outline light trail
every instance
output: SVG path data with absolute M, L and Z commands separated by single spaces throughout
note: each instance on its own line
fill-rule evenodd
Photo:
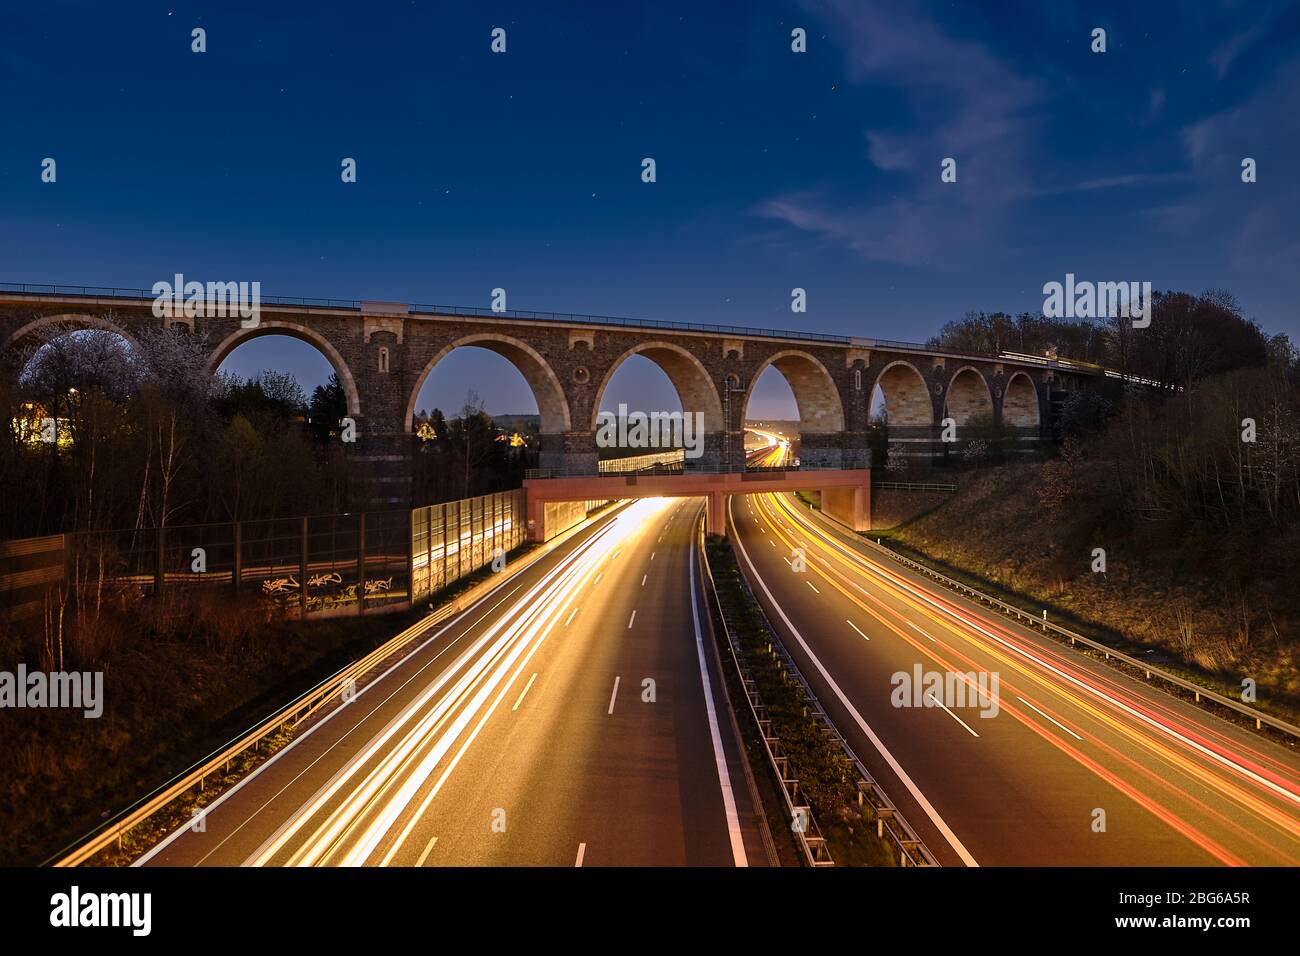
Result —
M 520 592 L 498 617 L 457 658 L 244 861 L 246 865 L 360 865 L 373 861 L 387 841 L 388 848 L 377 862 L 384 865 L 394 858 L 472 741 L 571 604 L 591 583 L 599 568 L 669 504 L 661 499 L 635 502 L 532 587 Z M 413 813 L 411 807 L 422 791 L 426 795 Z M 454 756 L 447 758 L 458 742 L 462 745 Z M 440 767 L 443 773 L 430 786 Z
M 1226 864 L 1240 864 L 1246 861 L 1167 808 L 1162 801 L 1123 778 L 1101 761 L 1118 763 L 1156 790 L 1174 796 L 1271 855 L 1295 864 L 1294 841 L 1300 840 L 1300 822 L 1293 809 L 1300 801 L 1300 787 L 1279 762 L 1259 755 L 1220 734 L 1193 724 L 1164 705 L 1133 698 L 1131 689 L 1080 668 L 1066 652 L 1032 645 L 1009 628 L 910 581 L 834 538 L 780 495 L 755 495 L 762 515 L 775 535 L 792 545 L 795 533 L 806 537 L 823 560 L 808 566 L 842 595 L 922 655 L 953 672 L 988 669 L 951 642 L 954 637 L 1047 694 L 1059 697 L 1109 732 L 1152 756 L 1155 766 L 1137 760 L 1095 733 L 1086 739 L 1047 713 L 1046 704 L 1004 678 L 999 708 Z M 1291 853 L 1235 821 L 1159 768 L 1172 768 L 1245 812 L 1292 845 Z M 1030 717 L 1010 700 L 1017 700 L 1080 742 L 1078 748 Z M 909 614 L 931 622 L 942 641 L 907 618 Z M 929 639 L 931 646 L 919 642 L 906 627 Z M 1099 748 L 1098 760 L 1079 747 Z M 874 584 L 879 595 L 863 585 Z

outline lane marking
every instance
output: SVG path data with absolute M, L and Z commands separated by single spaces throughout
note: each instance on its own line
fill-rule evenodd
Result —
M 1077 740 L 1084 740 L 1081 736 L 1056 720 L 1023 697 L 1017 696 L 1017 699 L 1066 732 L 1070 734 Z
M 655 557 L 656 552 L 652 551 L 652 553 L 650 557 L 650 561 L 653 561 Z
M 846 620 L 850 627 L 851 627 L 865 640 L 870 640 L 870 638 L 863 632 L 850 620 Z
M 804 582 L 815 591 L 814 592 L 819 594 L 821 593 L 815 586 L 811 581 Z
M 538 676 L 538 672 L 534 672 L 527 683 L 516 702 L 512 708 L 512 711 L 518 711 L 519 708 L 529 690 Z
M 596 577 L 593 581 L 593 587 L 598 584 L 600 580 L 603 576 L 603 571 L 598 573 Z
M 852 703 L 793 624 L 773 595 L 751 560 L 741 538 L 737 536 L 736 544 L 764 594 L 811 662 L 837 698 L 931 821 L 966 865 L 973 867 L 980 865 L 942 817 Z
M 691 598 L 692 618 L 695 634 L 697 654 L 710 729 L 710 734 L 724 805 L 734 864 L 738 867 L 748 867 L 747 859 L 727 762 L 722 742 L 705 655 L 696 591 L 697 579 L 695 568 L 695 548 L 693 544 L 689 551 L 689 587 Z
M 615 706 L 617 693 L 621 677 L 616 675 L 607 712 L 607 715 L 612 715 Z
M 907 623 L 913 628 L 931 641 L 937 643 L 936 639 L 924 630 L 909 620 Z
M 980 737 L 976 732 L 932 693 L 927 693 L 927 696 L 932 700 L 966 729 L 972 736 Z
M 584 856 L 585 858 L 586 843 L 579 843 L 575 865 L 574 863 L 575 868 L 579 868 L 583 866 Z
M 641 582 L 641 586 L 644 587 L 646 583 L 647 577 L 648 579 L 648 574 L 644 575 Z
M 421 854 L 416 864 L 416 868 L 420 868 L 423 867 L 435 845 L 438 843 L 438 837 L 434 836 Z
M 564 623 L 564 626 L 568 626 L 579 611 L 579 607 L 575 606 L 570 613 Z
M 631 629 L 635 620 L 636 615 L 637 611 L 634 609 L 629 620 L 628 629 Z
M 1051 653 L 1031 643 L 1023 647 L 995 633 L 968 617 L 959 603 L 950 607 L 909 583 L 907 579 L 888 570 L 883 564 L 877 565 L 866 555 L 844 545 L 828 536 L 824 536 L 825 543 L 853 559 L 870 574 L 906 591 L 947 618 L 951 618 L 984 636 L 1021 658 L 1035 664 L 1066 682 L 1169 737 L 1207 758 L 1242 775 L 1294 804 L 1300 805 L 1300 795 L 1195 739 L 1174 726 L 1167 725 L 1106 691 L 1070 674 L 1035 653 Z M 1002 625 L 989 621 L 991 627 L 1005 626 L 1008 632 L 1020 640 L 1037 641 L 1039 637 L 1031 632 L 1028 636 L 1016 630 L 1015 622 L 1006 621 Z M 1077 703 L 1057 688 L 1058 693 L 1068 702 Z M 968 634 L 960 634 L 964 639 L 971 640 Z M 865 588 L 855 584 L 858 589 L 866 593 Z M 1092 676 L 1085 667 L 1083 674 Z

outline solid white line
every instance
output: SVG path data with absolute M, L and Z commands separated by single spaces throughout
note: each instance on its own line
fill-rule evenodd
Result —
M 607 712 L 607 715 L 612 715 L 615 706 L 617 693 L 621 677 L 616 675 Z
M 631 629 L 635 620 L 636 615 L 637 611 L 634 609 L 629 620 L 628 629 Z
M 522 703 L 526 695 L 539 674 L 535 671 L 528 681 L 512 709 L 512 711 L 517 711 Z
M 811 581 L 806 581 L 809 587 L 813 589 L 815 593 L 822 593 L 813 585 Z
M 967 866 L 979 866 L 977 862 L 897 760 L 864 719 L 817 657 L 776 600 L 749 557 L 742 540 L 737 536 L 736 544 L 760 587 L 779 616 L 837 698 L 929 818 Z
M 979 734 L 974 731 L 971 727 L 938 699 L 932 692 L 926 695 L 963 726 L 972 736 L 979 737 Z
M 738 867 L 748 867 L 747 859 L 728 767 L 719 728 L 705 655 L 696 591 L 695 553 L 696 549 L 692 544 L 690 548 L 689 577 L 689 586 L 697 653 L 711 737 L 727 821 L 734 864 Z
M 847 547 L 828 537 L 827 542 L 841 552 L 854 558 L 868 573 L 890 582 L 914 595 L 919 600 L 1029 661 L 1038 665 L 1064 681 L 1088 693 L 1206 757 L 1243 775 L 1294 804 L 1300 805 L 1300 796 L 1242 764 L 1144 713 L 1099 688 L 1071 675 L 1025 648 L 1005 639 L 958 612 L 947 607 L 912 585 L 904 578 L 887 571 L 884 565 L 876 565 L 862 553 Z M 1037 635 L 1027 638 L 1008 623 L 1008 631 L 1021 639 L 1037 641 Z M 855 583 L 854 586 L 866 593 L 865 589 Z M 970 635 L 962 635 L 969 641 Z
M 1081 741 L 1083 738 L 1079 735 L 1047 714 L 1023 697 L 1017 696 L 1017 699 L 1066 732 L 1072 735 L 1076 739 Z
M 247 784 L 275 764 L 298 744 L 338 715 L 350 709 L 351 705 L 335 708 L 267 760 L 206 808 L 209 812 L 233 797 Z M 495 595 L 495 589 L 482 599 L 449 621 L 360 690 L 353 700 L 353 704 L 369 691 L 378 686 L 389 676 L 404 666 L 429 645 L 460 623 L 484 602 Z M 423 671 L 449 651 L 521 587 L 522 583 L 511 589 L 459 635 L 395 689 L 370 712 L 373 714 L 419 676 Z M 287 790 L 348 736 L 360 726 L 360 721 L 346 731 L 343 736 L 287 783 L 272 797 L 256 808 L 232 833 L 236 832 L 269 806 L 274 799 Z M 134 868 L 143 866 L 191 829 L 187 821 L 130 865 Z M 602 528 L 596 536 L 605 534 Z M 569 555 L 561 563 L 567 562 Z
M 869 641 L 871 639 L 863 632 L 850 620 L 846 620 L 850 627 L 851 627 L 864 639 Z
M 937 642 L 935 638 L 915 624 L 910 621 L 906 622 L 913 628 L 933 642 Z
M 586 843 L 579 843 L 576 860 L 574 866 L 578 868 L 582 867 L 585 855 Z
M 423 867 L 429 855 L 438 841 L 438 837 L 433 837 L 420 856 L 416 864 L 416 868 Z
M 579 608 L 575 606 L 572 610 L 565 622 L 566 628 L 571 622 L 578 612 Z

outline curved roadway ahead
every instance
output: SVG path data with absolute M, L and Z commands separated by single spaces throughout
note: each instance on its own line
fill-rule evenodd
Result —
M 942 863 L 950 865 L 1190 865 L 1241 864 L 1294 865 L 1300 862 L 1300 757 L 1288 750 L 1002 618 L 875 553 L 869 545 L 784 495 L 733 496 L 730 515 L 737 558 L 754 591 L 836 725 Z M 952 693 L 927 692 L 930 673 L 948 682 Z M 800 572 L 796 548 L 803 552 L 807 568 Z

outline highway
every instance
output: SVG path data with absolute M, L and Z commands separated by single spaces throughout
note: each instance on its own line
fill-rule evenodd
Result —
M 207 808 L 198 826 L 183 827 L 156 844 L 136 865 L 190 866 L 765 865 L 768 861 L 709 641 L 706 604 L 696 582 L 695 539 L 702 502 L 652 499 L 615 508 L 430 635 L 358 689 L 354 699 L 313 718 L 292 742 Z
M 790 496 L 752 495 L 731 498 L 730 519 L 738 562 L 770 618 L 838 728 L 944 865 L 1294 865 L 1300 862 L 1300 760 L 1295 753 L 1006 620 L 887 560 Z M 949 692 L 931 693 L 922 679 L 933 672 L 948 684 Z M 761 463 L 778 463 L 780 447 L 770 450 Z

